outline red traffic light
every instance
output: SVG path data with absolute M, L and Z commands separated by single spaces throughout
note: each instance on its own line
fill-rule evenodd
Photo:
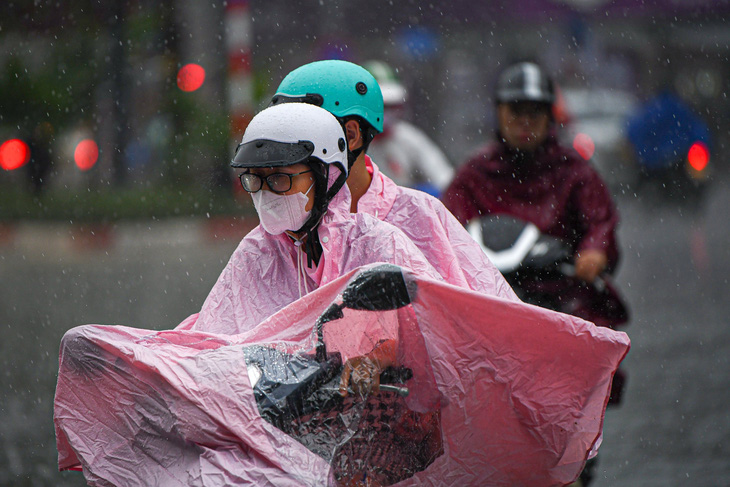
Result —
M 707 146 L 702 142 L 699 141 L 692 144 L 687 153 L 687 160 L 690 166 L 695 170 L 699 172 L 703 171 L 707 166 L 709 162 L 709 151 Z
M 98 159 L 99 153 L 98 146 L 94 140 L 90 139 L 85 139 L 78 143 L 74 152 L 74 162 L 79 169 L 83 171 L 87 171 L 95 165 Z
M 205 79 L 205 72 L 204 68 L 197 64 L 192 64 L 192 63 L 184 66 L 179 70 L 177 78 L 177 85 L 182 91 L 189 92 L 195 91 L 201 87 Z
M 30 149 L 27 143 L 19 139 L 11 139 L 4 142 L 0 147 L 0 167 L 9 171 L 17 169 L 29 162 L 30 158 Z

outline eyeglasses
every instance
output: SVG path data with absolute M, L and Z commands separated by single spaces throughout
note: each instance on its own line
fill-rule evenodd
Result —
M 311 169 L 301 172 L 292 174 L 286 173 L 274 173 L 264 177 L 250 172 L 243 173 L 239 176 L 243 189 L 250 193 L 255 193 L 262 189 L 264 180 L 272 192 L 280 194 L 289 191 L 292 187 L 293 181 L 293 177 L 313 171 Z

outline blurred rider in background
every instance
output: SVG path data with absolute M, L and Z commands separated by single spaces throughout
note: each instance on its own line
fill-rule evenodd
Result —
M 444 203 L 463 225 L 483 215 L 504 214 L 535 224 L 541 232 L 567 241 L 573 250 L 576 280 L 557 283 L 535 283 L 536 286 L 557 286 L 555 292 L 558 302 L 567 300 L 565 285 L 572 281 L 580 289 L 580 282 L 593 282 L 599 275 L 613 272 L 618 262 L 619 253 L 615 234 L 619 216 L 606 185 L 597 172 L 571 148 L 563 147 L 557 142 L 552 108 L 555 98 L 553 83 L 540 67 L 532 63 L 520 63 L 506 69 L 499 79 L 496 94 L 498 128 L 495 140 L 482 149 L 462 166 L 442 197 Z M 570 313 L 604 326 L 616 326 L 615 316 L 604 317 L 605 310 L 590 302 Z
M 574 262 L 574 276 L 564 276 L 550 280 L 539 279 L 523 282 L 514 289 L 523 300 L 583 318 L 600 326 L 617 327 L 628 320 L 627 310 L 607 277 L 616 269 L 619 257 L 616 233 L 619 215 L 606 185 L 597 172 L 571 148 L 563 147 L 557 142 L 553 108 L 555 97 L 553 82 L 537 64 L 520 63 L 507 68 L 499 77 L 496 92 L 498 127 L 495 139 L 460 167 L 453 181 L 443 194 L 442 201 L 463 225 L 484 215 L 508 215 L 534 224 L 543 233 L 562 239 L 570 245 Z M 623 378 L 620 370 L 614 380 L 611 402 L 618 404 Z M 581 481 L 586 486 L 590 478 L 590 468 L 586 468 Z M 606 289 L 592 285 L 600 275 Z M 530 299 L 537 296 L 542 300 Z
M 380 164 L 381 170 L 397 184 L 421 190 L 437 197 L 443 191 L 453 178 L 454 170 L 443 151 L 418 127 L 402 119 L 407 96 L 406 90 L 391 67 L 382 61 L 372 60 L 363 65 L 376 79 L 382 91 L 384 107 L 383 132 L 371 143 L 368 154 Z
M 628 118 L 626 124 L 626 135 L 638 167 L 640 185 L 645 185 L 654 180 L 671 196 L 683 201 L 694 199 L 697 203 L 707 185 L 710 165 L 711 132 L 705 121 L 668 85 L 664 85 L 659 91 L 639 106 Z

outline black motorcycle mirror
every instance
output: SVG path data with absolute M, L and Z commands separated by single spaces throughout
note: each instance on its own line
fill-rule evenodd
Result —
M 347 308 L 356 310 L 373 311 L 385 311 L 398 309 L 411 303 L 411 296 L 415 290 L 412 285 L 410 291 L 399 266 L 384 264 L 363 272 L 350 282 L 343 292 L 343 304 L 333 304 L 320 316 L 315 325 L 317 333 L 316 360 L 320 362 L 325 362 L 327 353 L 323 337 L 323 326 L 327 323 L 343 317 L 342 309 Z

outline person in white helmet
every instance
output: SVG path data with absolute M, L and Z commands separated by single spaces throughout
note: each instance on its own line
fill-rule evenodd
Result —
M 406 89 L 396 76 L 395 72 L 388 64 L 375 60 L 366 62 L 362 65 L 375 77 L 381 89 L 384 107 L 383 132 L 370 143 L 368 154 L 372 159 L 379 162 L 382 172 L 392 179 L 396 184 L 422 190 L 437 197 L 451 181 L 454 175 L 454 168 L 440 147 L 419 128 L 401 117 L 408 95 Z
M 394 264 L 442 280 L 416 246 L 398 228 L 367 215 L 350 213 L 350 195 L 347 185 L 347 149 L 343 130 L 336 118 L 324 109 L 309 104 L 290 103 L 267 108 L 254 117 L 246 131 L 231 164 L 237 171 L 244 190 L 251 194 L 260 222 L 241 242 L 206 299 L 199 314 L 191 316 L 176 328 L 227 334 L 240 334 L 251 330 L 267 318 L 304 295 L 360 266 L 378 262 Z M 355 389 L 371 387 L 370 379 L 392 362 L 392 342 L 383 342 L 373 350 L 371 363 L 360 359 L 352 363 L 352 369 L 363 368 L 362 374 L 352 374 Z M 341 389 L 345 395 L 348 384 L 344 381 Z
M 262 223 L 241 241 L 196 318 L 173 330 L 154 331 L 122 326 L 88 325 L 73 328 L 62 338 L 54 412 L 60 469 L 81 469 L 92 485 L 332 485 L 392 485 L 410 477 L 460 485 L 500 482 L 526 486 L 547 478 L 556 486 L 572 478 L 600 434 L 603 400 L 615 367 L 628 348 L 628 338 L 593 333 L 590 325 L 516 303 L 449 286 L 403 231 L 368 214 L 350 214 L 345 134 L 337 120 L 323 108 L 291 102 L 266 109 L 253 118 L 232 161 L 245 190 L 251 194 Z M 311 362 L 312 337 L 318 335 L 316 370 L 322 370 L 329 354 L 346 360 L 338 380 L 341 398 L 332 399 L 333 387 L 321 388 L 305 366 L 306 396 L 323 394 L 330 411 L 311 423 L 293 394 L 282 402 L 256 386 L 263 373 L 246 360 L 248 352 L 275 355 L 276 389 L 288 390 L 302 363 Z M 358 277 L 344 288 L 343 281 L 373 263 L 395 264 L 414 277 L 398 291 L 380 281 L 370 282 L 390 303 L 384 308 L 359 305 L 368 298 Z M 381 401 L 378 397 L 380 372 L 392 364 L 411 370 L 413 382 Z M 339 429 L 334 446 L 323 446 L 308 426 Z M 323 319 L 335 317 L 341 327 L 329 330 L 336 346 L 325 351 Z M 274 402 L 289 411 L 270 422 L 260 407 Z M 596 363 L 576 379 L 574 363 L 586 355 Z M 567 350 L 560 366 L 549 352 L 555 346 Z M 528 340 L 523 339 L 536 322 L 542 331 Z M 354 300 L 345 299 L 354 285 Z M 344 302 L 356 303 L 343 313 Z
M 90 485 L 333 485 L 392 485 L 408 478 L 461 485 L 511 481 L 509 485 L 528 485 L 549 476 L 552 485 L 571 478 L 600 433 L 602 404 L 615 365 L 626 352 L 629 340 L 592 332 L 589 325 L 542 313 L 520 303 L 484 296 L 446 283 L 403 231 L 368 214 L 351 214 L 345 135 L 338 121 L 323 108 L 293 102 L 266 109 L 253 118 L 232 160 L 244 189 L 250 193 L 262 223 L 242 240 L 196 317 L 174 330 L 155 331 L 121 326 L 87 325 L 68 331 L 62 340 L 54 412 L 60 469 L 82 469 Z M 393 263 L 417 278 L 403 285 L 408 298 L 378 280 L 373 285 L 398 307 L 355 307 L 342 312 L 350 286 L 341 286 L 344 280 L 370 263 Z M 279 400 L 256 386 L 263 372 L 247 361 L 247 354 L 265 345 L 263 353 L 283 356 L 270 367 L 276 370 L 276 390 L 288 390 L 299 369 L 312 379 L 303 389 L 332 406 L 320 420 L 309 421 L 294 393 Z M 393 364 L 411 370 L 413 382 L 383 400 L 378 399 L 380 373 Z M 331 398 L 332 391 L 302 368 L 318 333 L 316 370 L 329 369 L 344 398 Z M 340 359 L 330 368 L 324 344 L 323 318 L 342 319 L 331 333 L 330 353 L 346 361 L 338 379 Z M 295 413 L 267 421 L 260 409 L 265 402 Z M 597 365 L 576 379 L 574 355 L 591 357 Z M 309 427 L 336 432 L 334 445 L 324 445 Z M 567 350 L 560 366 L 549 352 L 551 343 Z M 527 341 L 519 330 L 527 330 L 539 322 L 543 331 Z M 360 281 L 353 292 L 357 304 L 369 300 Z M 545 383 L 557 386 L 546 396 Z M 317 311 L 324 303 L 331 303 L 324 313 Z

